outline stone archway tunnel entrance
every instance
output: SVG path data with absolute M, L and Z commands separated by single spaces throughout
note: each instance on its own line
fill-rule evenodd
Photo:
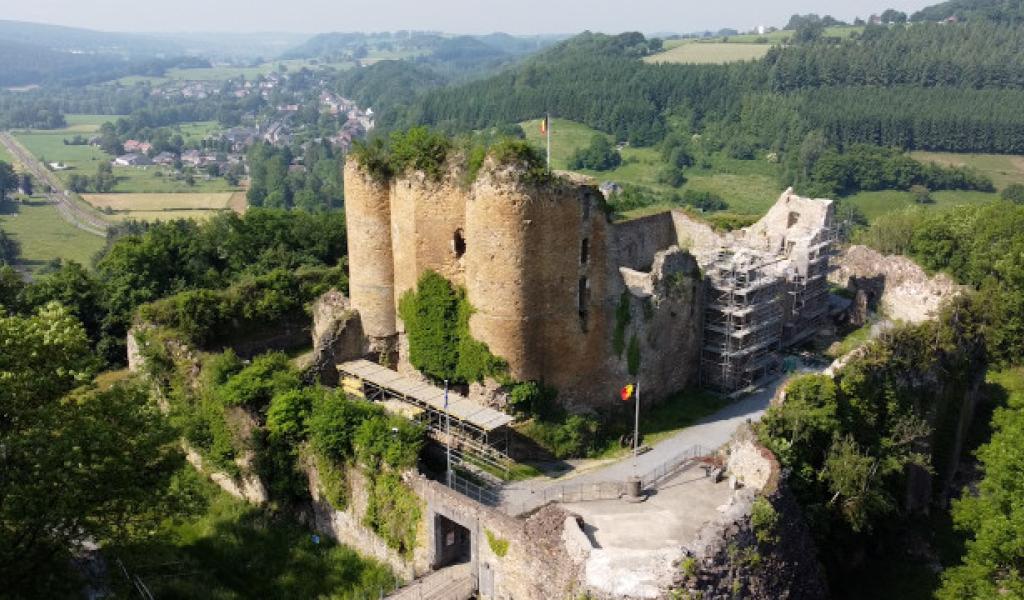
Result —
M 473 557 L 472 536 L 469 529 L 440 514 L 434 514 L 434 535 L 435 553 L 434 568 L 439 569 L 453 565 L 470 563 Z

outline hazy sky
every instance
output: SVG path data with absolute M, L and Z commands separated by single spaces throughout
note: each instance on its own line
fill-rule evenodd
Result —
M 759 24 L 782 25 L 792 13 L 828 13 L 846 21 L 891 7 L 910 12 L 940 0 L 879 0 L 879 4 L 844 0 L 432 0 L 334 0 L 3 0 L 0 19 L 24 20 L 116 31 L 283 31 L 306 32 L 341 31 L 379 31 L 405 29 L 436 30 L 457 33 L 486 33 L 496 31 L 515 33 L 574 33 L 585 29 L 608 32 L 635 30 L 646 32 L 685 32 L 723 27 L 748 28 Z

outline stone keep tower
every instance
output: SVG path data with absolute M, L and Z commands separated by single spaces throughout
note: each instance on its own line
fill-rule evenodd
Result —
M 359 311 L 372 348 L 402 347 L 403 326 L 396 313 L 398 301 L 428 268 L 465 287 L 473 312 L 470 322 L 471 334 L 509 364 L 510 375 L 517 380 L 537 380 L 558 388 L 563 401 L 593 403 L 588 397 L 595 394 L 611 398 L 620 381 L 625 380 L 624 359 L 611 353 L 612 316 L 626 287 L 618 270 L 613 225 L 609 222 L 603 198 L 595 188 L 556 178 L 538 184 L 526 180 L 520 167 L 495 164 L 489 159 L 471 187 L 461 184 L 462 173 L 451 171 L 437 181 L 415 171 L 378 183 L 353 159 L 345 167 L 346 202 L 352 306 Z M 642 259 L 649 267 L 655 258 Z

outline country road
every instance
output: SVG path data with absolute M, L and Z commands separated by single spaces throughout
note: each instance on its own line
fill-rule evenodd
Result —
M 0 132 L 0 142 L 22 167 L 30 173 L 39 185 L 49 186 L 51 191 L 47 195 L 51 203 L 55 205 L 59 215 L 70 224 L 89 233 L 105 238 L 111 224 L 96 213 L 76 203 L 61 181 L 44 165 L 13 137 L 7 132 Z

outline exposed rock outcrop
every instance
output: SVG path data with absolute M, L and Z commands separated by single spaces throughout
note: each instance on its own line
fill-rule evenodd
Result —
M 703 600 L 730 600 L 736 598 L 759 600 L 815 600 L 829 597 L 822 567 L 816 559 L 817 551 L 799 506 L 781 481 L 779 464 L 771 452 L 759 444 L 749 426 L 738 429 L 727 451 L 726 465 L 733 476 L 746 485 L 734 494 L 728 504 L 720 509 L 720 517 L 704 526 L 695 539 L 686 545 L 686 557 L 677 562 L 676 591 Z

